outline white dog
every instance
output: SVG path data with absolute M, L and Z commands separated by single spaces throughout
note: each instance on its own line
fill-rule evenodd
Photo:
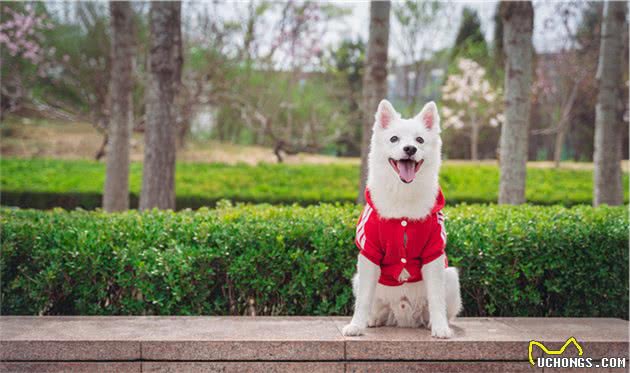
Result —
M 353 289 L 356 300 L 354 313 L 351 323 L 342 328 L 345 336 L 361 335 L 366 327 L 387 326 L 413 327 L 430 326 L 432 337 L 449 338 L 453 333 L 448 322 L 462 310 L 458 274 L 456 268 L 448 267 L 445 251 L 446 235 L 442 210 L 444 199 L 438 184 L 438 176 L 441 160 L 440 120 L 435 103 L 427 103 L 420 113 L 412 119 L 403 119 L 386 99 L 379 104 L 375 119 L 368 162 L 369 169 L 366 193 L 366 205 L 357 224 L 356 243 L 360 250 L 356 274 L 353 280 Z

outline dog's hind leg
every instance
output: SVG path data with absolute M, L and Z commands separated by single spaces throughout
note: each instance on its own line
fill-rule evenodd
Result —
M 390 309 L 388 313 L 387 318 L 385 325 L 388 326 L 397 326 L 397 321 L 394 312 Z
M 368 321 L 368 327 L 379 327 L 384 325 L 387 321 L 389 314 L 391 311 L 389 306 L 380 299 L 376 298 L 378 299 L 374 299 L 373 306 Z
M 462 309 L 462 305 L 460 288 L 459 277 L 457 268 L 453 267 L 449 267 L 445 269 L 444 278 L 445 276 L 446 294 L 447 318 L 450 322 L 458 315 Z

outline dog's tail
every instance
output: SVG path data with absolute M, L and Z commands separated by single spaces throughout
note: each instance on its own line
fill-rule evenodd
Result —
M 462 309 L 462 305 L 460 289 L 459 276 L 457 268 L 453 267 L 449 267 L 445 269 L 446 294 L 447 314 L 448 320 L 452 320 L 460 313 Z

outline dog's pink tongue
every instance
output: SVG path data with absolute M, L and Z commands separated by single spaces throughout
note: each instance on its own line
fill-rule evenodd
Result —
M 398 163 L 399 175 L 403 181 L 407 182 L 408 183 L 412 181 L 415 177 L 415 162 L 411 161 L 399 161 Z

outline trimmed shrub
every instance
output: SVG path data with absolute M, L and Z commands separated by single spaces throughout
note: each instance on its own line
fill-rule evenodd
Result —
M 216 210 L 130 212 L 109 214 L 98 211 L 47 211 L 1 208 L 2 238 L 0 269 L 2 280 L 2 314 L 23 315 L 207 315 L 248 314 L 253 307 L 258 315 L 349 315 L 352 309 L 351 278 L 355 270 L 357 250 L 353 243 L 354 226 L 361 209 L 356 205 L 284 206 L 232 206 L 225 201 Z M 462 205 L 446 208 L 449 263 L 460 268 L 465 316 L 603 316 L 628 318 L 628 213 L 626 207 L 566 207 Z
M 359 166 L 350 164 L 313 165 L 261 164 L 257 166 L 240 165 L 179 163 L 177 167 L 176 179 L 177 209 L 213 206 L 221 199 L 229 199 L 236 202 L 308 205 L 322 203 L 352 203 L 356 201 L 359 172 Z M 0 181 L 3 205 L 27 208 L 49 209 L 53 207 L 95 209 L 101 205 L 105 168 L 103 164 L 93 161 L 34 159 L 1 159 L 2 177 Z M 527 199 L 530 203 L 544 205 L 561 204 L 568 206 L 579 204 L 592 204 L 592 171 L 578 170 L 529 168 L 527 178 Z M 440 182 L 449 204 L 465 203 L 494 203 L 497 199 L 499 180 L 498 167 L 490 165 L 452 164 L 447 163 L 442 167 Z M 130 191 L 132 207 L 136 207 L 141 185 L 142 164 L 132 162 L 130 172 Z M 628 175 L 624 173 L 624 182 L 628 184 Z

